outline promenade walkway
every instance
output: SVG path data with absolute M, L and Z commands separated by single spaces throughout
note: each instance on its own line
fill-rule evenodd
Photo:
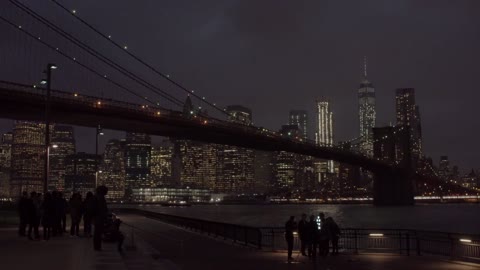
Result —
M 0 228 L 0 269 L 5 270 L 13 269 L 18 270 L 46 269 L 51 270 L 104 269 L 127 270 L 154 269 L 176 270 L 180 269 L 245 270 L 262 269 L 260 270 L 305 269 L 339 270 L 343 269 L 370 270 L 390 269 L 395 270 L 411 269 L 442 270 L 467 270 L 480 269 L 480 265 L 452 262 L 429 257 L 390 255 L 340 255 L 336 257 L 329 257 L 313 262 L 304 257 L 298 256 L 296 262 L 290 264 L 286 262 L 286 254 L 281 252 L 268 252 L 234 244 L 229 241 L 220 240 L 172 226 L 158 221 L 135 215 L 120 215 L 125 223 L 122 229 L 126 234 L 125 252 L 119 253 L 114 245 L 105 243 L 101 252 L 93 251 L 91 239 L 72 237 L 66 236 L 53 238 L 49 241 L 32 241 L 16 236 L 16 228 Z M 134 224 L 135 230 L 127 225 Z
M 395 270 L 413 269 L 440 270 L 467 270 L 480 269 L 480 265 L 447 261 L 429 257 L 425 257 L 394 255 L 340 255 L 336 257 L 329 257 L 312 262 L 305 257 L 293 255 L 298 259 L 293 263 L 289 264 L 286 260 L 286 253 L 261 251 L 256 249 L 233 244 L 229 241 L 219 240 L 154 220 L 139 216 L 131 215 L 122 215 L 121 218 L 128 224 L 132 224 L 136 227 L 135 234 L 141 246 L 149 246 L 143 250 L 150 250 L 151 256 L 162 261 L 167 261 L 179 269 L 222 269 L 231 270 L 260 269 L 264 270 L 299 269 L 320 269 L 339 270 L 343 269 L 370 270 L 390 269 Z

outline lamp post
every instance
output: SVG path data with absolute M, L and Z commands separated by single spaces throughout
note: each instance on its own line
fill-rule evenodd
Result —
M 51 85 L 51 76 L 52 70 L 57 69 L 57 67 L 55 64 L 49 63 L 45 72 L 47 76 L 47 79 L 42 80 L 41 84 L 46 84 L 46 88 L 47 92 L 45 106 L 45 149 L 44 184 L 44 194 L 48 192 L 48 188 L 49 166 L 49 162 L 50 140 L 50 107 Z
M 98 156 L 98 146 L 99 136 L 103 136 L 104 134 L 100 125 L 98 125 L 96 129 L 96 138 L 95 151 L 96 159 Z M 98 176 L 99 172 L 98 169 L 98 164 L 100 161 L 100 159 L 98 159 L 95 164 L 95 189 L 98 185 Z

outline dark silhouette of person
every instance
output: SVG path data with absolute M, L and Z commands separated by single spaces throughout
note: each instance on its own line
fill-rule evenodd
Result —
M 52 217 L 51 228 L 51 234 L 52 236 L 56 236 L 57 234 L 61 234 L 61 213 L 60 196 L 58 191 L 54 191 L 51 193 L 52 197 L 52 203 L 54 208 L 54 212 Z
M 39 238 L 38 226 L 37 221 L 37 210 L 34 202 L 37 200 L 37 193 L 34 191 L 30 193 L 30 198 L 29 198 L 27 203 L 28 213 L 28 225 L 29 223 L 28 230 L 28 239 L 31 240 L 35 240 L 32 236 L 32 231 L 34 231 L 35 239 Z
M 94 206 L 94 197 L 92 192 L 88 192 L 84 201 L 82 206 L 84 215 L 83 214 L 84 226 L 84 235 L 88 237 L 91 237 L 92 235 L 91 231 L 92 227 L 92 222 Z
M 301 220 L 298 223 L 298 234 L 300 241 L 300 249 L 301 253 L 303 256 L 307 256 L 306 251 L 306 247 L 308 239 L 307 229 L 307 225 L 308 221 L 306 220 L 307 216 L 306 214 L 302 214 Z
M 317 258 L 316 257 L 316 253 L 318 238 L 318 226 L 314 215 L 311 215 L 309 220 L 307 224 L 307 235 L 308 243 L 307 241 L 308 249 L 308 256 L 313 259 Z
M 101 250 L 102 235 L 104 231 L 104 228 L 108 213 L 107 203 L 105 197 L 108 192 L 108 188 L 105 186 L 98 186 L 94 198 L 93 221 L 94 219 L 94 235 L 93 240 L 94 246 L 94 250 L 99 251 Z
M 332 244 L 332 255 L 338 255 L 338 243 L 341 232 L 340 228 L 336 222 L 334 221 L 332 217 L 328 217 L 326 220 L 326 222 L 327 230 L 329 234 L 329 238 Z
M 59 209 L 60 227 L 60 234 L 65 233 L 67 232 L 66 227 L 66 216 L 68 207 L 68 203 L 66 199 L 64 198 L 64 194 L 61 192 L 59 192 Z
M 26 228 L 28 221 L 28 194 L 25 190 L 22 194 L 21 198 L 19 200 L 18 204 L 19 224 L 19 228 L 18 232 L 19 236 L 26 236 Z
M 71 222 L 70 235 L 73 236 L 79 236 L 79 225 L 81 221 L 82 213 L 82 202 L 81 195 L 78 193 L 74 193 L 71 198 L 69 202 L 70 214 L 71 218 Z
M 294 240 L 294 231 L 296 230 L 296 226 L 295 217 L 293 216 L 291 216 L 289 220 L 286 222 L 285 227 L 285 238 L 287 243 L 288 253 L 288 261 L 294 260 L 293 259 L 292 254 L 293 250 Z
M 48 192 L 44 195 L 44 199 L 42 205 L 42 221 L 41 221 L 43 229 L 43 239 L 48 241 L 50 237 L 53 232 L 53 226 L 55 221 L 56 211 L 55 203 L 54 203 L 52 194 Z
M 329 249 L 329 235 L 328 228 L 325 223 L 326 223 L 326 221 L 324 213 L 320 213 L 319 215 L 319 219 L 317 221 L 319 224 L 318 243 L 319 243 L 319 255 L 324 257 L 328 255 Z

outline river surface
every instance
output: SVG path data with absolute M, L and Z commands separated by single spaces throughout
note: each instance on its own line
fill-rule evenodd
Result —
M 166 207 L 154 205 L 137 206 L 146 210 L 169 214 L 215 221 L 259 227 L 282 227 L 290 215 L 295 215 L 298 219 L 302 213 L 318 215 L 319 212 L 323 212 L 332 217 L 343 227 L 368 228 L 381 228 L 414 229 L 475 234 L 480 234 L 480 204 L 420 204 L 415 206 L 403 207 L 377 207 L 370 205 L 194 205 L 190 207 Z

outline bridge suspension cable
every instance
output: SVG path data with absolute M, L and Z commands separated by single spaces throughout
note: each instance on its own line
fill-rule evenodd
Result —
M 161 72 L 150 64 L 143 60 L 139 57 L 131 52 L 127 50 L 127 47 L 117 43 L 109 36 L 105 34 L 99 30 L 94 26 L 83 19 L 77 14 L 76 10 L 70 10 L 59 2 L 55 0 L 49 0 L 69 14 L 77 20 L 100 36 L 107 41 L 131 57 L 152 71 L 188 94 L 213 108 L 222 113 L 229 116 L 225 109 L 220 108 L 215 104 L 206 100 L 205 98 L 195 94 L 193 90 L 189 90 L 184 86 L 180 83 L 174 80 L 168 75 L 162 72 Z
M 40 15 L 34 11 L 23 4 L 16 0 L 10 0 L 11 3 L 36 20 L 75 45 L 86 52 L 105 64 L 118 71 L 122 74 L 126 76 L 148 89 L 154 93 L 159 95 L 164 98 L 176 105 L 181 107 L 183 106 L 183 102 L 170 94 L 159 88 L 133 73 L 96 50 L 86 44 L 65 31 L 44 17 Z
M 82 63 L 75 58 L 69 55 L 62 51 L 58 48 L 46 42 L 39 37 L 26 30 L 25 27 L 22 27 L 1 15 L 0 16 L 0 20 L 12 27 L 25 34 L 29 37 L 38 42 L 42 44 L 51 50 L 68 59 L 69 60 L 91 72 L 95 75 L 107 81 L 129 93 L 137 97 L 150 103 L 155 107 L 158 105 L 156 103 L 148 99 L 126 87 L 115 81 L 111 79 L 105 75 L 90 67 Z

